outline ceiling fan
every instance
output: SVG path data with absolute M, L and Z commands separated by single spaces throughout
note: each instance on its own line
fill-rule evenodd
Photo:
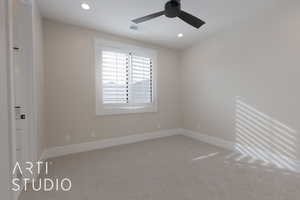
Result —
M 179 0 L 170 0 L 165 4 L 165 8 L 164 11 L 157 12 L 143 17 L 132 20 L 132 22 L 136 23 L 136 24 L 144 22 L 155 18 L 160 16 L 164 15 L 169 18 L 173 18 L 178 17 L 185 22 L 196 28 L 200 28 L 201 26 L 205 24 L 205 22 L 198 18 L 182 10 L 181 9 L 181 1 Z

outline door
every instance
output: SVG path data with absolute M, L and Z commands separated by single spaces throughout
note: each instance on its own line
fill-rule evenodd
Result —
M 0 189 L 1 199 L 12 200 L 12 194 L 9 189 L 11 180 L 10 167 L 11 158 L 10 147 L 11 149 L 10 140 L 10 126 L 9 105 L 10 107 L 9 100 L 9 76 L 8 63 L 9 65 L 8 46 L 8 29 L 7 25 L 8 19 L 7 15 L 8 5 L 8 1 L 1 0 L 0 3 L 0 134 L 0 156 L 1 160 L 0 171 Z
M 13 17 L 13 61 L 14 85 L 15 115 L 16 134 L 15 132 L 16 156 L 16 161 L 17 161 L 24 166 L 24 162 L 30 162 L 34 160 L 31 145 L 32 136 L 34 131 L 33 120 L 33 49 L 32 26 L 32 7 L 31 5 L 20 0 L 14 0 Z M 22 174 L 27 177 L 31 174 Z

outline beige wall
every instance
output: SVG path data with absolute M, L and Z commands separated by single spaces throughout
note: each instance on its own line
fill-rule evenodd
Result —
M 47 20 L 44 20 L 45 71 L 45 95 L 46 137 L 48 147 L 84 142 L 147 132 L 156 131 L 160 129 L 170 129 L 182 126 L 180 117 L 179 94 L 179 66 L 178 53 L 175 51 L 127 39 L 121 38 L 91 30 Z M 154 48 L 158 50 L 158 113 L 153 113 L 107 116 L 101 117 L 95 115 L 95 85 L 94 38 L 101 38 L 127 42 L 131 44 L 146 47 Z M 96 137 L 91 136 L 93 131 Z
M 299 27 L 300 16 L 298 12 L 300 5 L 283 8 L 283 12 L 276 11 L 270 16 L 260 16 L 242 25 L 237 25 L 227 30 L 213 35 L 181 53 L 167 49 L 74 26 L 48 20 L 44 20 L 45 70 L 45 94 L 46 138 L 48 147 L 65 145 L 159 130 L 158 125 L 163 129 L 177 128 L 181 127 L 235 142 L 241 137 L 237 130 L 241 120 L 246 120 L 247 127 L 267 127 L 264 133 L 255 133 L 249 137 L 252 145 L 257 142 L 259 146 L 265 142 L 273 146 L 279 145 L 281 149 L 287 145 L 294 146 L 292 150 L 293 156 L 299 156 L 300 137 L 299 132 L 300 127 L 299 123 L 300 111 L 298 103 L 300 99 L 299 87 L 300 82 L 298 77 L 300 73 L 298 54 L 300 52 Z M 158 74 L 159 112 L 140 114 L 97 117 L 95 113 L 94 38 L 101 38 L 126 42 L 136 45 L 158 49 Z M 245 118 L 241 118 L 240 111 Z
M 282 12 L 273 13 L 272 16 L 260 16 L 255 20 L 214 35 L 206 39 L 197 45 L 184 52 L 182 58 L 182 91 L 181 95 L 183 104 L 184 122 L 184 127 L 195 131 L 233 141 L 237 140 L 236 121 L 236 109 L 240 109 L 241 102 L 236 102 L 238 95 L 243 102 L 255 109 L 256 111 L 246 108 L 246 115 L 250 116 L 247 123 L 258 127 L 260 112 L 266 114 L 265 118 L 269 117 L 268 122 L 261 122 L 267 124 L 268 139 L 263 138 L 263 134 L 249 137 L 255 140 L 265 140 L 268 146 L 271 142 L 270 138 L 284 145 L 293 143 L 288 146 L 299 150 L 300 140 L 299 132 L 300 128 L 300 92 L 299 88 L 300 84 L 300 53 L 300 22 L 299 5 L 294 5 L 293 8 L 281 8 Z M 275 125 L 286 130 L 277 132 Z M 251 120 L 251 114 L 257 115 L 256 119 Z M 284 127 L 285 125 L 291 128 Z

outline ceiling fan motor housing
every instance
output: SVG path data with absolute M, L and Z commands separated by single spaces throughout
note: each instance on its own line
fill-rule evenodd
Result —
M 179 1 L 175 0 L 172 0 L 168 2 L 165 5 L 165 16 L 170 18 L 174 18 L 178 16 L 180 14 L 181 10 L 181 5 Z

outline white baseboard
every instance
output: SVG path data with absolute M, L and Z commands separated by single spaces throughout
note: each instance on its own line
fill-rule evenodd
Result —
M 206 143 L 223 148 L 229 150 L 235 150 L 235 143 L 230 141 L 229 141 L 219 138 L 202 134 L 198 132 L 185 129 L 179 129 L 180 135 L 183 135 L 200 141 Z
M 50 148 L 44 151 L 42 155 L 40 160 L 43 161 L 50 158 L 53 158 L 76 153 L 85 152 L 94 150 L 107 148 L 120 145 L 126 144 L 130 144 L 143 141 L 148 140 L 166 137 L 176 135 L 182 135 L 210 144 L 230 150 L 234 150 L 234 142 L 230 142 L 222 139 L 206 135 L 193 131 L 185 129 L 170 129 L 166 130 L 163 130 L 155 132 L 140 134 L 133 135 L 115 138 L 101 140 L 83 143 L 63 146 L 55 147 Z
M 166 137 L 176 135 L 180 134 L 179 133 L 178 129 L 170 129 L 168 130 L 163 130 L 155 132 L 140 134 L 133 135 L 115 138 L 100 140 L 96 141 L 77 144 L 68 145 L 64 146 L 50 148 L 45 151 L 42 156 L 42 160 L 45 160 L 51 158 L 67 155 L 77 153 L 84 152 L 111 147 L 125 144 L 129 144 L 153 139 Z
M 47 159 L 72 154 L 107 148 L 120 145 L 126 144 L 130 144 L 139 142 L 149 140 L 171 136 L 180 135 L 188 137 L 209 144 L 226 149 L 231 151 L 243 152 L 238 149 L 234 141 L 229 141 L 219 138 L 207 135 L 195 131 L 179 128 L 181 129 L 175 129 L 163 130 L 155 132 L 140 134 L 133 135 L 122 137 L 100 140 L 96 141 L 77 144 L 68 145 L 59 147 L 54 147 L 46 150 L 42 155 L 40 161 L 44 161 Z M 270 157 L 269 162 L 273 163 L 272 162 L 272 158 L 279 160 L 287 160 L 289 159 L 290 163 L 295 163 L 289 167 L 296 171 L 300 172 L 300 161 L 296 160 L 292 160 L 288 158 L 277 155 L 272 154 L 269 152 L 260 152 L 261 155 L 270 155 L 264 157 Z M 258 152 L 262 150 L 256 149 L 251 149 L 251 150 L 247 147 L 241 147 L 248 150 L 246 151 L 253 152 Z M 257 159 L 262 159 L 258 157 Z M 250 154 L 247 156 L 251 156 Z
M 83 143 L 63 146 L 55 147 L 50 148 L 44 151 L 42 155 L 40 160 L 43 161 L 47 159 L 72 154 L 107 148 L 120 145 L 126 144 L 130 144 L 147 140 L 166 137 L 176 135 L 181 135 L 189 137 L 216 146 L 231 150 L 234 150 L 234 143 L 232 142 L 226 141 L 219 138 L 214 137 L 206 135 L 193 131 L 185 129 L 169 129 L 167 130 L 163 130 L 155 132 L 140 134 L 133 135 L 115 138 L 101 140 Z

